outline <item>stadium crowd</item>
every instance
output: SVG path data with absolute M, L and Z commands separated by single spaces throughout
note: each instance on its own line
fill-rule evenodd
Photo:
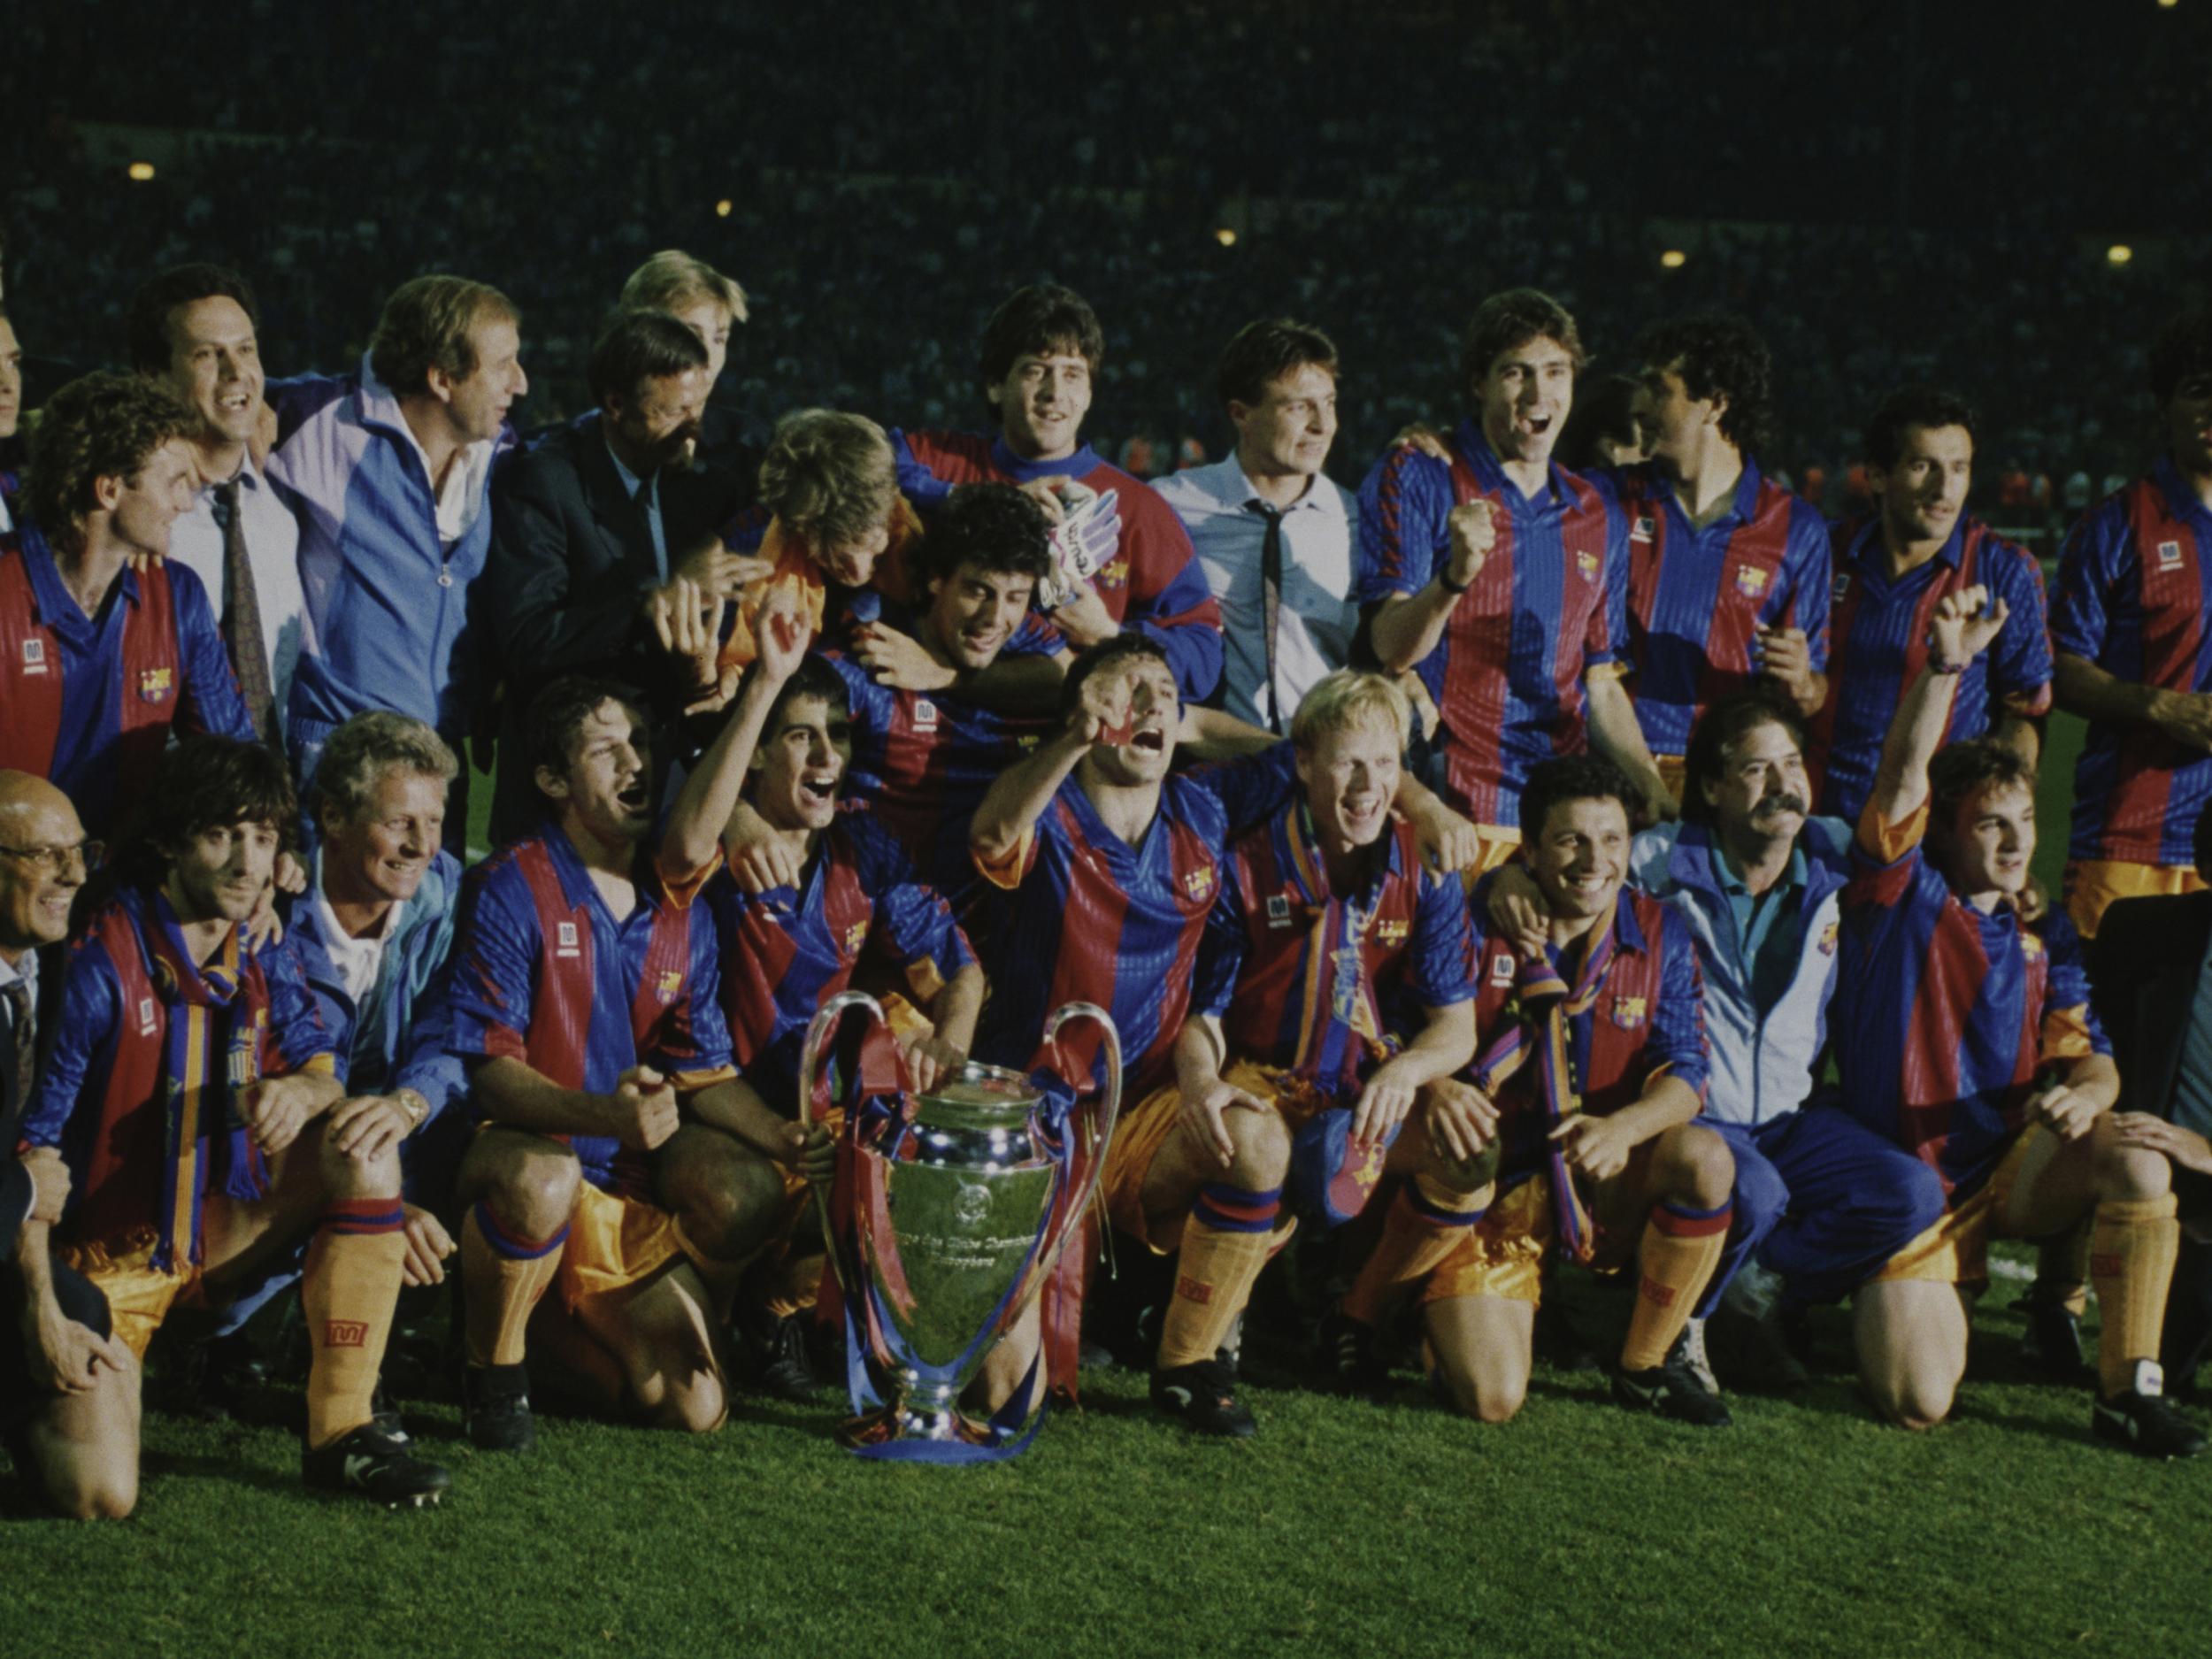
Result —
M 2192 113 L 2212 48 L 2191 8 L 2100 15 L 2093 61 L 2047 50 L 2081 10 L 2061 0 L 2016 8 L 2004 32 L 1956 8 L 1709 5 L 1356 8 L 1311 3 L 1265 19 L 1234 4 L 1044 8 L 1001 2 L 915 30 L 903 10 L 870 1 L 796 19 L 696 3 L 666 8 L 664 34 L 687 50 L 664 60 L 618 15 L 563 5 L 470 16 L 318 14 L 268 5 L 237 41 L 165 40 L 162 55 L 118 63 L 98 41 L 163 37 L 159 7 L 104 0 L 51 22 L 27 19 L 0 74 L 0 205 L 42 357 L 87 368 L 111 358 L 107 328 L 142 273 L 215 251 L 267 290 L 263 342 L 279 372 L 356 358 L 383 292 L 412 271 L 464 271 L 510 292 L 533 319 L 539 419 L 588 407 L 585 362 L 603 296 L 644 255 L 672 238 L 745 277 L 755 306 L 738 365 L 716 395 L 761 441 L 792 393 L 921 426 L 964 416 L 972 400 L 960 354 L 990 303 L 959 272 L 1072 281 L 1110 322 L 1106 434 L 1168 472 L 1186 437 L 1218 457 L 1229 434 L 1205 393 L 1215 345 L 1245 318 L 1276 309 L 1333 320 L 1347 350 L 1343 482 L 1406 419 L 1449 413 L 1450 317 L 1471 294 L 1535 278 L 1573 306 L 1601 358 L 1621 350 L 1652 304 L 1755 314 L 1791 372 L 1769 458 L 1796 482 L 1824 478 L 1826 511 L 1843 511 L 1870 387 L 1969 376 L 1985 419 L 1985 489 L 2016 465 L 2076 517 L 2148 442 L 2130 392 L 2142 379 L 2139 345 L 2077 358 L 2079 342 L 2147 341 L 2171 273 L 2203 265 L 2208 238 L 2170 211 L 2162 180 L 2205 170 Z M 129 134 L 150 121 L 190 136 L 147 184 L 123 177 Z M 1018 108 L 989 89 L 1010 61 L 1061 90 Z M 2001 522 L 2041 527 L 2048 510 L 2023 500 Z M 1418 250 L 1418 257 L 1348 260 L 1349 248 Z M 1517 165 L 1462 168 L 1455 157 L 1495 152 Z M 896 52 L 850 53 L 853 38 L 898 42 Z M 1697 39 L 1694 73 L 1676 72 L 1683 36 Z M 2136 242 L 2131 265 L 2107 263 L 2113 240 Z M 1434 112 L 1409 138 L 1405 109 Z
M 219 1403 L 259 1309 L 296 1295 L 306 1339 L 304 1479 L 390 1504 L 434 1502 L 449 1478 L 411 1441 L 383 1386 L 400 1297 L 447 1294 L 465 1432 L 484 1451 L 528 1451 L 534 1393 L 665 1429 L 718 1430 L 736 1389 L 811 1399 L 833 1359 L 887 1388 L 881 1311 L 824 1268 L 851 1253 L 862 1152 L 899 1156 L 899 1115 L 820 1118 L 800 1049 L 826 1000 L 865 987 L 889 1015 L 863 1071 L 922 1093 L 982 1064 L 1034 1079 L 1063 1113 L 1099 1087 L 1098 1051 L 1045 1035 L 1070 1000 L 1111 1013 L 1130 1080 L 1094 1218 L 973 1384 L 972 1448 L 995 1454 L 1110 1332 L 1104 1239 L 1156 1294 L 1132 1322 L 1158 1411 L 1196 1434 L 1250 1435 L 1240 1333 L 1263 1274 L 1330 1274 L 1309 1340 L 1323 1386 L 1383 1396 L 1411 1333 L 1442 1406 L 1494 1424 L 1517 1414 L 1537 1353 L 1572 1348 L 1548 1288 L 1571 1264 L 1631 1286 L 1611 1395 L 1630 1410 L 1724 1429 L 1729 1387 L 1798 1386 L 1805 1310 L 1848 1299 L 1861 1384 L 1882 1418 L 1921 1429 L 1950 1413 L 1993 1239 L 2036 1240 L 2035 1352 L 2090 1393 L 2096 1436 L 2162 1458 L 2206 1444 L 2176 1404 L 2212 1336 L 2212 310 L 2115 328 L 2093 286 L 2011 223 L 1706 227 L 1675 288 L 1604 218 L 1654 212 L 1647 192 L 1576 171 L 1581 200 L 1441 183 L 1438 149 L 1395 154 L 1376 37 L 1323 7 L 1293 42 L 1212 6 L 1141 10 L 1053 31 L 1012 4 L 923 41 L 879 83 L 798 24 L 786 91 L 887 101 L 911 122 L 895 150 L 862 124 L 800 134 L 690 65 L 627 74 L 614 20 L 441 22 L 298 37 L 276 7 L 254 35 L 281 143 L 201 138 L 173 170 L 165 219 L 98 176 L 69 111 L 20 127 L 0 339 L 0 1424 L 19 1476 L 67 1514 L 131 1512 L 147 1356 Z M 1346 81 L 1343 142 L 1307 155 L 1197 58 L 1159 78 L 1117 68 L 1194 27 Z M 903 158 L 974 146 L 970 118 L 929 88 L 1037 32 L 1068 101 L 993 111 L 980 173 L 950 179 Z M 1555 71 L 1567 5 L 1425 62 L 1419 8 L 1385 32 L 1403 77 L 1471 75 L 1494 103 Z M 2054 431 L 2115 486 L 2078 503 L 2055 580 L 1986 509 L 2029 503 Z M 1717 102 L 1661 121 L 1633 54 L 1596 47 L 1574 59 L 1649 142 L 1742 148 Z M 2059 895 L 2031 876 L 2045 722 L 2055 707 L 2085 719 Z M 643 230 L 695 213 L 733 131 L 763 188 L 698 223 L 747 283 Z M 1188 465 L 1125 468 L 1094 447 L 1094 397 Z M 1894 342 L 1936 271 L 1960 310 L 1939 358 Z M 420 61 L 456 118 L 434 143 L 389 127 Z M 2066 407 L 2053 359 L 2095 316 L 2108 371 Z M 1798 48 L 1754 24 L 1724 58 L 1788 88 Z M 467 91 L 519 59 L 544 70 L 530 117 Z M 622 187 L 607 168 L 642 99 L 672 112 Z M 670 21 L 757 51 L 744 20 L 679 4 Z M 1836 516 L 1792 488 L 1778 457 L 1836 475 Z M 2159 59 L 2121 134 L 2180 105 Z M 1217 238 L 1220 202 L 1266 177 L 1245 234 Z M 246 134 L 235 96 L 164 118 Z M 1822 142 L 1871 155 L 1887 129 L 1839 120 Z M 1275 311 L 1362 319 L 1356 349 Z M 1391 240 L 1423 251 L 1375 272 L 1340 250 Z M 59 270 L 90 299 L 42 337 Z M 1978 262 L 2020 256 L 2020 317 Z M 1931 376 L 1972 342 L 1971 399 Z M 1516 112 L 1497 142 L 1575 145 Z M 1079 269 L 1088 299 L 1060 284 L 964 275 Z M 1102 143 L 1132 104 L 1153 147 Z M 1837 294 L 1871 323 L 1832 351 Z

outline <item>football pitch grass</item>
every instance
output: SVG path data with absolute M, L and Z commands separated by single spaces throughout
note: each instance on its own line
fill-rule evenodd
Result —
M 1709 1433 L 1630 1415 L 1609 1404 L 1601 1377 L 1540 1370 L 1521 1417 L 1491 1428 L 1448 1415 L 1409 1371 L 1385 1407 L 1310 1394 L 1257 1353 L 1247 1394 L 1262 1429 L 1248 1443 L 1203 1443 L 1152 1416 L 1135 1372 L 1087 1376 L 1083 1411 L 1056 1414 L 1030 1451 L 1008 1466 L 946 1469 L 861 1463 L 829 1440 L 842 1403 L 828 1394 L 812 1409 L 741 1399 L 722 1432 L 695 1439 L 548 1416 L 529 1457 L 474 1454 L 450 1405 L 407 1403 L 416 1438 L 455 1475 L 441 1509 L 398 1514 L 304 1491 L 288 1432 L 149 1415 L 140 1509 L 124 1525 L 69 1525 L 41 1517 L 12 1486 L 0 1509 L 0 1655 L 436 1655 L 539 1659 L 567 1654 L 1202 1655 L 1345 1654 L 1937 1655 L 2202 1653 L 2212 1616 L 2202 1546 L 2212 1534 L 2212 1463 L 2148 1464 L 2089 1439 L 2087 1391 L 2032 1382 L 2020 1361 L 2013 1284 L 1999 1279 L 1976 1322 L 1973 1359 L 1953 1422 L 1917 1437 L 1874 1424 L 1849 1378 L 1847 1317 L 1820 1310 L 1816 1381 L 1789 1401 L 1733 1394 L 1734 1429 Z M 2055 894 L 2076 727 L 2054 722 L 2038 870 Z M 1570 1276 L 1568 1300 L 1609 1345 L 1622 1302 Z

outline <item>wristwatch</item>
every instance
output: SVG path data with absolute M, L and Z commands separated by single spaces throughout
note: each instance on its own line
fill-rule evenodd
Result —
M 391 1097 L 406 1115 L 409 1120 L 408 1133 L 411 1134 L 421 1128 L 429 1115 L 430 1110 L 426 1100 L 418 1090 L 403 1087 L 392 1091 Z

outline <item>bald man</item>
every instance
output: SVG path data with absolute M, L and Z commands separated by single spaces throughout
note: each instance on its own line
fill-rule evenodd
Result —
M 115 1513 L 111 1493 L 77 1448 L 98 1445 L 104 1428 L 127 1423 L 135 1443 L 135 1394 L 126 1384 L 130 1356 L 111 1333 L 106 1300 L 94 1286 L 52 1256 L 47 1238 L 70 1191 L 66 1166 L 52 1149 L 4 1156 L 16 1144 L 53 1003 L 41 990 L 58 983 L 51 950 L 67 933 L 71 904 L 85 879 L 84 832 L 71 801 L 52 784 L 21 771 L 0 770 L 0 1427 L 18 1465 L 50 1504 L 73 1517 Z

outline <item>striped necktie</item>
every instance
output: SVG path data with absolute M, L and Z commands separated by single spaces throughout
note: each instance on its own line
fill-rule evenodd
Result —
M 215 488 L 215 512 L 224 535 L 224 611 L 219 631 L 254 729 L 263 741 L 273 742 L 276 738 L 273 686 L 257 597 L 242 518 L 240 480 L 235 478 Z

